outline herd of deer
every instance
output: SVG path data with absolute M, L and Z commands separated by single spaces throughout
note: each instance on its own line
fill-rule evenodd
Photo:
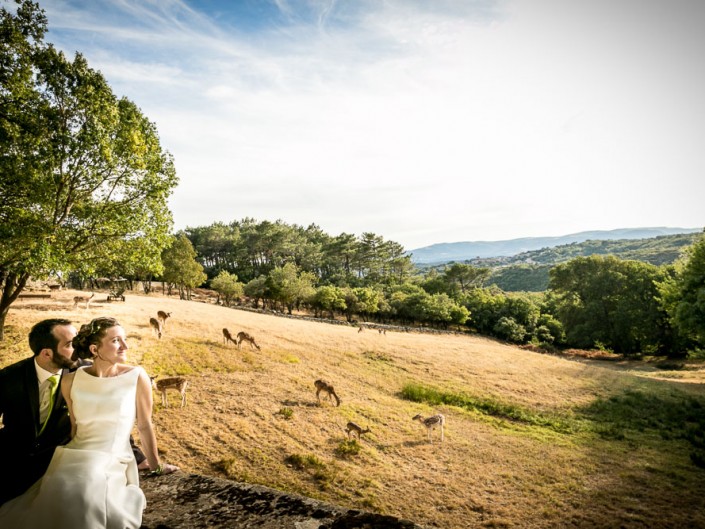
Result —
M 243 341 L 249 342 L 251 348 L 255 348 L 260 351 L 260 346 L 256 343 L 255 339 L 251 335 L 244 331 L 240 331 L 234 340 L 231 334 L 227 328 L 222 328 L 223 338 L 223 342 L 227 345 L 230 341 L 240 349 Z
M 167 313 L 160 310 L 157 314 L 157 318 L 150 317 L 149 322 L 151 328 L 153 333 L 157 335 L 160 340 L 161 338 L 168 318 L 171 317 L 171 313 Z
M 426 427 L 429 442 L 432 442 L 431 433 L 434 429 L 439 428 L 440 432 L 441 442 L 444 442 L 444 434 L 445 418 L 442 414 L 438 414 L 428 417 L 417 414 L 411 420 L 418 421 Z M 333 397 L 336 402 L 336 406 L 340 406 L 341 400 L 332 385 L 324 380 L 319 379 L 314 382 L 316 390 L 316 394 L 319 404 L 321 403 L 321 393 L 327 394 L 328 398 L 332 403 Z M 357 436 L 358 441 L 363 434 L 371 432 L 369 426 L 364 429 L 355 423 L 351 421 L 346 424 L 345 431 L 348 437 Z
M 189 382 L 183 377 L 171 377 L 159 380 L 150 376 L 154 390 L 161 393 L 163 407 L 168 408 L 167 390 L 174 389 L 181 395 L 181 407 L 185 407 L 186 399 L 186 389 Z M 426 418 L 419 414 L 413 417 L 412 421 L 419 421 L 427 430 L 428 442 L 432 442 L 431 434 L 434 429 L 439 428 L 441 442 L 444 442 L 444 435 L 445 417 L 441 414 L 436 414 Z M 234 339 L 227 327 L 222 329 L 224 344 L 232 343 L 240 349 L 243 341 L 248 342 L 251 348 L 261 350 L 253 336 L 244 331 L 240 331 Z M 318 378 L 314 383 L 316 390 L 316 395 L 319 405 L 321 404 L 321 394 L 326 395 L 331 403 L 334 398 L 337 408 L 342 403 L 332 384 Z M 156 318 L 149 318 L 150 326 L 155 334 L 161 339 L 167 320 L 172 314 L 159 310 Z M 363 434 L 372 432 L 369 427 L 363 428 L 350 420 L 344 430 L 349 438 L 356 437 L 359 441 Z M 90 298 L 82 300 L 89 304 Z M 364 327 L 360 326 L 358 333 L 362 331 Z M 383 329 L 379 332 L 387 334 Z M 78 304 L 77 297 L 73 300 Z

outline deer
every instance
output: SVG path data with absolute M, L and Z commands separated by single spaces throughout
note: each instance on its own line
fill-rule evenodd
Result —
M 336 406 L 340 406 L 341 400 L 337 395 L 332 385 L 321 379 L 319 379 L 314 382 L 316 389 L 316 396 L 320 405 L 321 402 L 320 395 L 321 392 L 328 394 L 328 398 L 332 401 L 332 397 L 336 399 Z
M 240 349 L 243 341 L 246 341 L 250 343 L 251 348 L 253 347 L 260 351 L 260 347 L 255 341 L 254 337 L 243 331 L 240 331 L 237 335 L 237 341 L 238 349 Z
M 371 432 L 369 426 L 365 429 L 363 429 L 358 425 L 353 422 L 348 422 L 345 430 L 349 438 L 354 434 L 356 434 L 358 440 L 360 440 L 361 435 L 367 433 Z
M 362 325 L 361 324 L 358 328 L 358 333 L 364 332 L 363 331 L 364 329 Z
M 234 345 L 238 345 L 237 341 L 233 338 L 231 334 L 227 328 L 223 328 L 222 331 L 224 344 L 228 345 L 228 342 L 232 342 Z
M 440 427 L 441 441 L 442 443 L 444 440 L 444 432 L 445 418 L 442 414 L 438 414 L 425 418 L 422 415 L 418 414 L 411 419 L 413 420 L 417 420 L 427 428 L 428 440 L 432 443 L 431 433 L 436 427 Z
M 378 329 L 379 334 L 382 334 L 386 335 L 386 329 L 379 328 L 381 329 Z
M 168 313 L 161 310 L 159 310 L 157 314 L 158 319 L 161 323 L 163 328 L 165 328 L 166 322 L 166 321 L 170 316 L 171 318 L 171 314 L 170 312 Z
M 153 333 L 157 334 L 159 339 L 161 339 L 162 335 L 162 326 L 161 321 L 158 320 L 152 317 L 150 317 L 149 322 L 151 328 L 153 332 Z
M 73 298 L 74 304 L 73 308 L 77 307 L 79 303 L 86 303 L 86 309 L 88 309 L 91 301 L 95 294 L 94 292 L 93 292 L 90 297 L 82 296 L 76 296 Z
M 161 393 L 162 399 L 162 403 L 165 408 L 168 408 L 168 400 L 166 395 L 167 389 L 173 389 L 177 391 L 181 394 L 181 408 L 185 407 L 186 399 L 186 389 L 188 385 L 188 381 L 183 377 L 172 377 L 156 380 L 156 376 L 154 377 L 150 377 L 153 389 Z

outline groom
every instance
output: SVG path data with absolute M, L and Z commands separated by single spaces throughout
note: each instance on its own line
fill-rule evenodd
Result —
M 48 467 L 56 447 L 70 441 L 71 426 L 66 403 L 58 386 L 60 375 L 79 366 L 78 361 L 73 358 L 73 339 L 78 332 L 69 320 L 56 318 L 40 321 L 29 332 L 29 345 L 35 356 L 20 361 L 0 370 L 0 413 L 4 427 L 0 431 L 0 475 L 4 476 L 0 481 L 0 505 L 21 494 L 43 475 Z M 145 457 L 133 443 L 133 448 L 138 464 L 143 463 Z

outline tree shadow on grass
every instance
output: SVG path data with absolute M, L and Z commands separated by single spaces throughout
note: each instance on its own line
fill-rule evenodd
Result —
M 628 390 L 621 394 L 604 399 L 598 399 L 589 405 L 575 411 L 590 421 L 591 427 L 602 439 L 634 442 L 637 437 L 650 434 L 658 436 L 665 441 L 672 440 L 684 440 L 690 443 L 691 449 L 690 457 L 695 465 L 705 469 L 705 401 L 676 391 L 667 396 L 662 396 L 637 390 Z

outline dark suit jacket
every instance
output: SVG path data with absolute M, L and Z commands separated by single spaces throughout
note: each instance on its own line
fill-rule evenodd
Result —
M 0 412 L 4 426 L 0 431 L 0 473 L 3 477 L 0 481 L 0 504 L 22 493 L 45 473 L 56 447 L 69 441 L 71 429 L 66 403 L 59 388 L 45 430 L 39 435 L 39 400 L 38 383 L 33 356 L 0 370 Z

